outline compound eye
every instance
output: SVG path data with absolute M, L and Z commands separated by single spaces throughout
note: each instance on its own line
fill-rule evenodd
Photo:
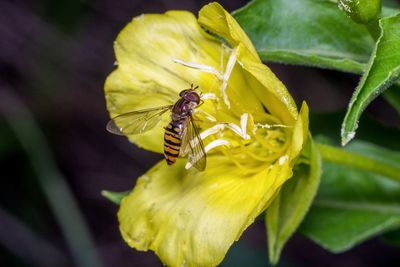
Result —
M 198 104 L 200 102 L 200 98 L 198 94 L 197 93 L 192 91 L 193 92 L 189 92 L 185 95 L 185 99 L 189 100 L 190 101 L 194 102 Z
M 184 90 L 182 90 L 179 94 L 180 97 L 182 97 L 190 90 L 186 89 Z

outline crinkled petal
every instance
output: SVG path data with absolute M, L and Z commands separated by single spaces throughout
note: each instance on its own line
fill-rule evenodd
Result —
M 117 69 L 106 79 L 105 88 L 107 107 L 112 117 L 135 110 L 173 104 L 178 98 L 178 93 L 192 84 L 199 85 L 202 92 L 206 93 L 217 83 L 215 78 L 212 74 L 206 73 L 177 64 L 172 60 L 177 59 L 211 66 L 219 70 L 220 64 L 221 43 L 214 38 L 207 37 L 198 24 L 196 19 L 190 12 L 180 11 L 171 11 L 161 15 L 157 14 L 143 15 L 135 18 L 124 28 L 118 36 L 114 46 L 117 60 Z M 169 116 L 154 129 L 147 133 L 139 135 L 129 136 L 129 139 L 143 148 L 158 152 L 162 152 L 162 130 Z
M 294 101 L 286 88 L 278 78 L 274 75 L 270 69 L 261 62 L 254 47 L 244 31 L 232 16 L 217 3 L 211 3 L 202 8 L 199 13 L 199 23 L 209 31 L 223 38 L 230 43 L 231 46 L 236 47 L 237 51 L 237 59 L 244 71 L 244 76 L 248 85 L 247 88 L 251 89 L 257 97 L 269 111 L 273 115 L 281 119 L 282 122 L 291 126 L 297 117 L 297 109 Z
M 139 250 L 153 250 L 167 266 L 189 266 L 198 267 L 215 266 L 220 263 L 231 245 L 254 220 L 267 207 L 282 185 L 292 174 L 288 161 L 277 163 L 262 171 L 251 175 L 242 173 L 230 161 L 223 157 L 209 156 L 207 170 L 203 172 L 192 171 L 188 173 L 184 168 L 184 161 L 181 160 L 171 167 L 167 166 L 164 161 L 160 162 L 147 173 L 139 179 L 132 193 L 123 199 L 118 215 L 120 223 L 120 229 L 125 240 L 129 245 Z
M 225 39 L 228 43 L 234 47 L 242 43 L 249 51 L 255 60 L 261 62 L 255 49 L 250 40 L 246 34 L 234 18 L 217 2 L 213 2 L 203 7 L 199 12 L 199 18 L 198 20 L 201 25 L 209 31 Z

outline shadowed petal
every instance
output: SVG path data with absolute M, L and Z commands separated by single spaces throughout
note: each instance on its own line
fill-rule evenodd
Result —
M 139 179 L 132 193 L 123 199 L 118 215 L 120 223 L 120 229 L 125 240 L 129 245 L 139 250 L 154 250 L 164 263 L 169 266 L 215 266 L 220 263 L 231 245 L 254 220 L 269 204 L 280 187 L 292 174 L 288 161 L 271 166 L 256 174 L 248 175 L 242 173 L 224 157 L 211 156 L 206 172 L 186 172 L 183 161 L 179 161 L 170 168 L 164 162 L 160 162 L 147 173 Z

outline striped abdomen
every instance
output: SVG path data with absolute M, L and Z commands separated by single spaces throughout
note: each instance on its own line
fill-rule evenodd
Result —
M 179 155 L 181 145 L 182 137 L 183 126 L 182 122 L 178 121 L 171 121 L 165 129 L 164 138 L 164 155 L 166 159 L 168 165 L 171 165 L 176 162 L 177 159 Z

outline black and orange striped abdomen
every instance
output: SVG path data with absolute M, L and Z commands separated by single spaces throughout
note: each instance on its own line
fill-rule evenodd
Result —
M 165 128 L 164 139 L 164 155 L 166 159 L 168 165 L 171 165 L 176 162 L 177 158 L 178 158 L 181 146 L 182 133 L 183 127 L 182 128 L 182 123 L 178 122 L 171 121 Z

